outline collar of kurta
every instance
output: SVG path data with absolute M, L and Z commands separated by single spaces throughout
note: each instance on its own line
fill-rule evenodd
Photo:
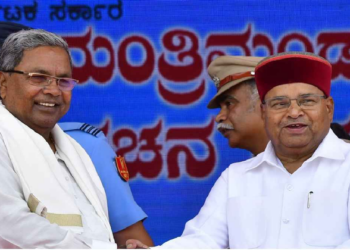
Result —
M 344 148 L 340 146 L 341 144 L 345 145 L 346 143 L 349 148 L 350 144 L 345 142 L 337 137 L 331 129 L 329 129 L 329 132 L 320 144 L 312 156 L 304 162 L 309 162 L 313 161 L 318 158 L 324 158 L 334 160 L 345 160 L 345 152 Z M 264 162 L 272 166 L 279 167 L 283 167 L 280 161 L 276 155 L 274 149 L 273 145 L 270 140 L 264 151 L 254 158 L 252 162 L 244 171 L 249 171 L 256 168 L 260 167 Z

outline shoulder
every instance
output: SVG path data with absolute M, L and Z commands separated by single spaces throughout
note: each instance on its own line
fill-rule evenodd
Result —
M 116 169 L 116 164 L 115 160 L 116 154 L 112 147 L 108 142 L 107 138 L 106 138 L 101 130 L 89 124 L 85 123 L 79 123 L 75 122 L 71 123 L 67 122 L 68 123 L 60 123 L 59 125 L 63 131 L 75 140 L 84 149 L 91 159 L 102 181 L 106 178 L 108 181 Z
M 344 154 L 347 159 L 349 159 L 350 157 L 350 140 L 344 139 L 339 139 L 339 143 L 338 150 L 341 150 L 342 149 Z
M 89 154 L 92 159 L 93 155 L 102 151 L 105 155 L 108 151 L 110 155 L 114 153 L 106 138 L 104 134 L 100 129 L 96 127 L 86 123 L 70 122 L 66 122 L 58 124 L 64 132 L 78 142 L 85 150 Z
M 98 138 L 101 137 L 105 137 L 101 129 L 87 123 L 71 122 L 63 122 L 58 124 L 65 133 L 71 134 L 73 133 L 90 135 L 90 136 Z
M 339 138 L 334 134 L 333 134 L 329 137 L 331 137 L 331 140 L 327 141 L 327 149 L 331 151 L 334 151 L 335 155 L 336 153 L 340 153 L 342 152 L 345 156 L 350 157 L 350 140 L 341 138 Z
M 264 152 L 263 152 L 259 154 L 258 155 L 241 162 L 231 163 L 227 170 L 231 174 L 242 174 L 246 172 L 246 171 L 255 167 L 259 165 L 263 160 L 264 156 Z
M 223 181 L 228 184 L 228 183 L 237 181 L 244 176 L 247 171 L 254 168 L 258 166 L 262 163 L 263 156 L 264 155 L 260 154 L 256 156 L 240 162 L 236 162 L 231 164 L 222 172 L 220 177 L 219 180 Z

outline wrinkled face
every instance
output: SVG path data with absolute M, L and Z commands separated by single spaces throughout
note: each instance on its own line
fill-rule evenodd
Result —
M 35 86 L 30 84 L 29 79 L 26 75 L 11 73 L 0 73 L 0 81 L 2 102 L 11 113 L 21 121 L 38 133 L 41 134 L 49 132 L 63 115 L 69 110 L 71 98 L 71 91 L 61 91 L 54 80 L 49 86 L 43 87 Z M 25 51 L 21 62 L 16 66 L 15 70 L 27 72 L 35 72 L 60 77 L 71 77 L 72 72 L 68 55 L 66 51 L 59 47 L 42 46 L 34 49 Z
M 311 108 L 304 109 L 298 105 L 296 101 L 292 100 L 289 108 L 282 110 L 273 110 L 267 105 L 262 105 L 262 111 L 265 122 L 266 130 L 274 146 L 276 153 L 281 153 L 286 155 L 291 154 L 297 154 L 305 152 L 311 152 L 316 149 L 323 139 L 328 133 L 333 116 L 334 106 L 332 97 L 328 97 L 327 99 L 320 98 L 319 102 Z M 312 94 L 323 96 L 325 94 L 319 89 L 313 85 L 302 83 L 294 83 L 276 86 L 266 94 L 265 99 L 266 100 L 277 97 L 286 96 L 292 99 L 303 95 Z
M 220 110 L 219 114 L 215 117 L 218 124 L 218 130 L 228 139 L 230 147 L 246 149 L 250 151 L 252 150 L 252 145 L 259 135 L 259 133 L 264 133 L 263 119 L 261 117 L 260 102 L 256 94 L 256 99 L 252 100 L 251 86 L 244 84 L 240 84 L 229 89 L 221 95 L 219 100 Z

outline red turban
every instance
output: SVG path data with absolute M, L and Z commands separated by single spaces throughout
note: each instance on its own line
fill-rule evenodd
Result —
M 332 71 L 332 66 L 328 61 L 321 57 L 311 53 L 303 52 L 287 52 L 268 57 L 261 61 L 257 66 L 255 72 L 255 76 L 257 88 L 262 102 L 267 92 L 273 88 L 279 85 L 293 83 L 305 83 L 313 85 L 323 91 L 326 96 L 329 96 L 330 92 L 330 88 Z

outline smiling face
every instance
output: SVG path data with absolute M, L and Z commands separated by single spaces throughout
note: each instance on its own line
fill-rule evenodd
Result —
M 250 151 L 255 155 L 264 150 L 268 140 L 264 128 L 263 119 L 261 118 L 260 103 L 257 93 L 253 98 L 251 88 L 248 84 L 240 84 L 229 89 L 221 95 L 219 99 L 220 111 L 216 117 L 216 121 L 218 124 L 218 130 L 228 139 L 230 147 L 246 149 Z
M 71 91 L 63 91 L 59 90 L 55 80 L 50 85 L 43 88 L 30 84 L 29 78 L 25 75 L 13 73 L 0 73 L 0 81 L 2 101 L 8 111 L 12 113 L 15 117 L 38 133 L 44 136 L 49 134 L 51 130 L 63 115 L 69 110 L 71 98 Z M 24 51 L 23 57 L 20 63 L 13 69 L 19 71 L 40 73 L 60 77 L 71 77 L 72 72 L 69 59 L 69 56 L 65 50 L 59 47 L 43 46 L 30 50 Z
M 302 109 L 295 100 L 291 101 L 291 105 L 286 110 L 274 110 L 266 105 L 262 105 L 263 116 L 267 133 L 272 142 L 277 155 L 280 154 L 284 155 L 307 154 L 316 150 L 316 149 L 323 139 L 328 133 L 333 116 L 334 106 L 332 97 L 328 97 L 327 99 L 321 99 L 315 106 L 310 109 Z M 265 100 L 278 97 L 285 96 L 293 99 L 303 95 L 312 94 L 323 96 L 325 94 L 319 89 L 313 85 L 302 83 L 291 83 L 277 86 L 271 89 L 265 96 Z

